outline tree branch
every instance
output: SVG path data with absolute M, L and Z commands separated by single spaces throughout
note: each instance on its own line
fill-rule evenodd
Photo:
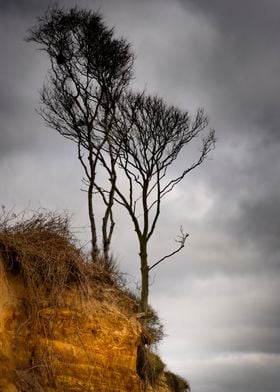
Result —
M 149 267 L 149 271 L 168 258 L 172 257 L 174 255 L 183 249 L 185 245 L 186 240 L 189 235 L 188 233 L 184 233 L 182 227 L 180 227 L 180 232 L 181 234 L 177 236 L 178 238 L 178 239 L 174 241 L 180 244 L 178 248 L 176 250 L 169 254 L 163 257 L 158 261 L 151 266 Z

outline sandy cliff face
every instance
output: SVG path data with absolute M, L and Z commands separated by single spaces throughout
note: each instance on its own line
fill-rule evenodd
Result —
M 7 223 L 0 225 L 0 392 L 142 392 L 180 392 L 189 391 L 188 382 L 165 370 L 165 366 L 157 355 L 150 350 L 149 344 L 155 339 L 151 327 L 146 325 L 145 331 L 137 319 L 138 305 L 136 299 L 125 291 L 116 273 L 104 267 L 104 261 L 92 262 L 76 248 L 71 239 L 71 234 L 60 218 L 52 215 L 45 217 L 40 214 L 27 221 L 11 226 Z
M 37 326 L 29 321 L 26 311 L 26 300 L 24 284 L 19 277 L 7 277 L 2 267 L 0 285 L 0 390 L 4 392 L 13 392 L 22 390 L 47 391 L 141 391 L 143 386 L 141 381 L 136 372 L 137 349 L 140 339 L 140 326 L 136 320 L 123 312 L 114 304 L 113 293 L 111 304 L 107 300 L 100 301 L 94 298 L 88 299 L 79 299 L 78 293 L 69 292 L 68 296 L 60 299 L 60 306 L 53 307 L 46 303 L 42 308 L 36 318 Z

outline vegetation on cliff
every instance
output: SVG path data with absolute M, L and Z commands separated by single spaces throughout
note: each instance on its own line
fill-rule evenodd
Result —
M 0 312 L 0 389 L 6 392 L 49 391 L 154 391 L 187 391 L 189 387 L 186 381 L 165 370 L 165 365 L 153 351 L 153 344 L 163 337 L 162 326 L 151 308 L 149 322 L 145 321 L 145 325 L 141 325 L 138 310 L 138 299 L 128 291 L 117 268 L 110 267 L 100 259 L 94 263 L 82 252 L 70 231 L 67 217 L 47 212 L 37 211 L 29 218 L 23 219 L 3 211 L 0 221 L 0 283 L 1 289 Z

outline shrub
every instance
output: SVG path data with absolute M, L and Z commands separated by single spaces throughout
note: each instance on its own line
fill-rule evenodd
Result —
M 40 300 L 47 300 L 55 304 L 64 291 L 75 285 L 81 294 L 87 294 L 90 288 L 97 284 L 106 285 L 113 285 L 115 281 L 111 273 L 99 262 L 90 262 L 77 246 L 77 242 L 69 228 L 69 218 L 66 214 L 61 215 L 43 210 L 36 211 L 28 218 L 25 213 L 17 215 L 12 212 L 6 212 L 3 207 L 0 216 L 0 253 L 4 262 L 5 269 L 14 275 L 19 274 L 23 277 L 30 302 L 40 307 Z
M 165 371 L 165 375 L 167 383 L 170 389 L 170 391 L 175 392 L 189 392 L 190 390 L 190 386 L 188 382 L 186 380 L 179 376 L 168 371 Z
M 143 344 L 138 347 L 137 360 L 137 372 L 141 379 L 146 383 L 147 382 L 153 386 L 157 385 L 157 382 L 165 367 L 165 365 L 157 354 L 151 351 Z

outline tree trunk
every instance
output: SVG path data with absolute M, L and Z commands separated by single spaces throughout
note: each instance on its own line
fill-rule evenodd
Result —
M 111 240 L 115 223 L 114 224 L 112 213 L 112 209 L 111 211 L 110 209 L 108 217 L 106 214 L 103 218 L 102 230 L 103 236 L 103 251 L 104 263 L 108 263 L 110 259 L 110 250 Z M 110 226 L 109 223 L 109 217 L 110 219 Z
M 146 313 L 148 308 L 149 285 L 149 272 L 147 254 L 147 240 L 142 238 L 140 242 L 140 251 L 139 255 L 141 260 L 141 291 L 140 308 L 140 312 Z
M 95 219 L 94 215 L 93 202 L 93 185 L 92 180 L 89 185 L 88 192 L 87 191 L 88 199 L 88 209 L 90 222 L 91 232 L 91 237 L 92 251 L 91 249 L 92 262 L 93 262 L 97 261 L 98 253 L 99 253 L 97 243 L 97 237 Z
M 112 237 L 115 224 L 113 217 L 113 210 L 114 198 L 116 183 L 116 176 L 114 166 L 114 164 L 111 159 L 112 170 L 111 181 L 111 187 L 108 200 L 106 204 L 106 208 L 105 213 L 103 219 L 102 227 L 103 243 L 103 254 L 105 263 L 109 263 L 109 254 Z

